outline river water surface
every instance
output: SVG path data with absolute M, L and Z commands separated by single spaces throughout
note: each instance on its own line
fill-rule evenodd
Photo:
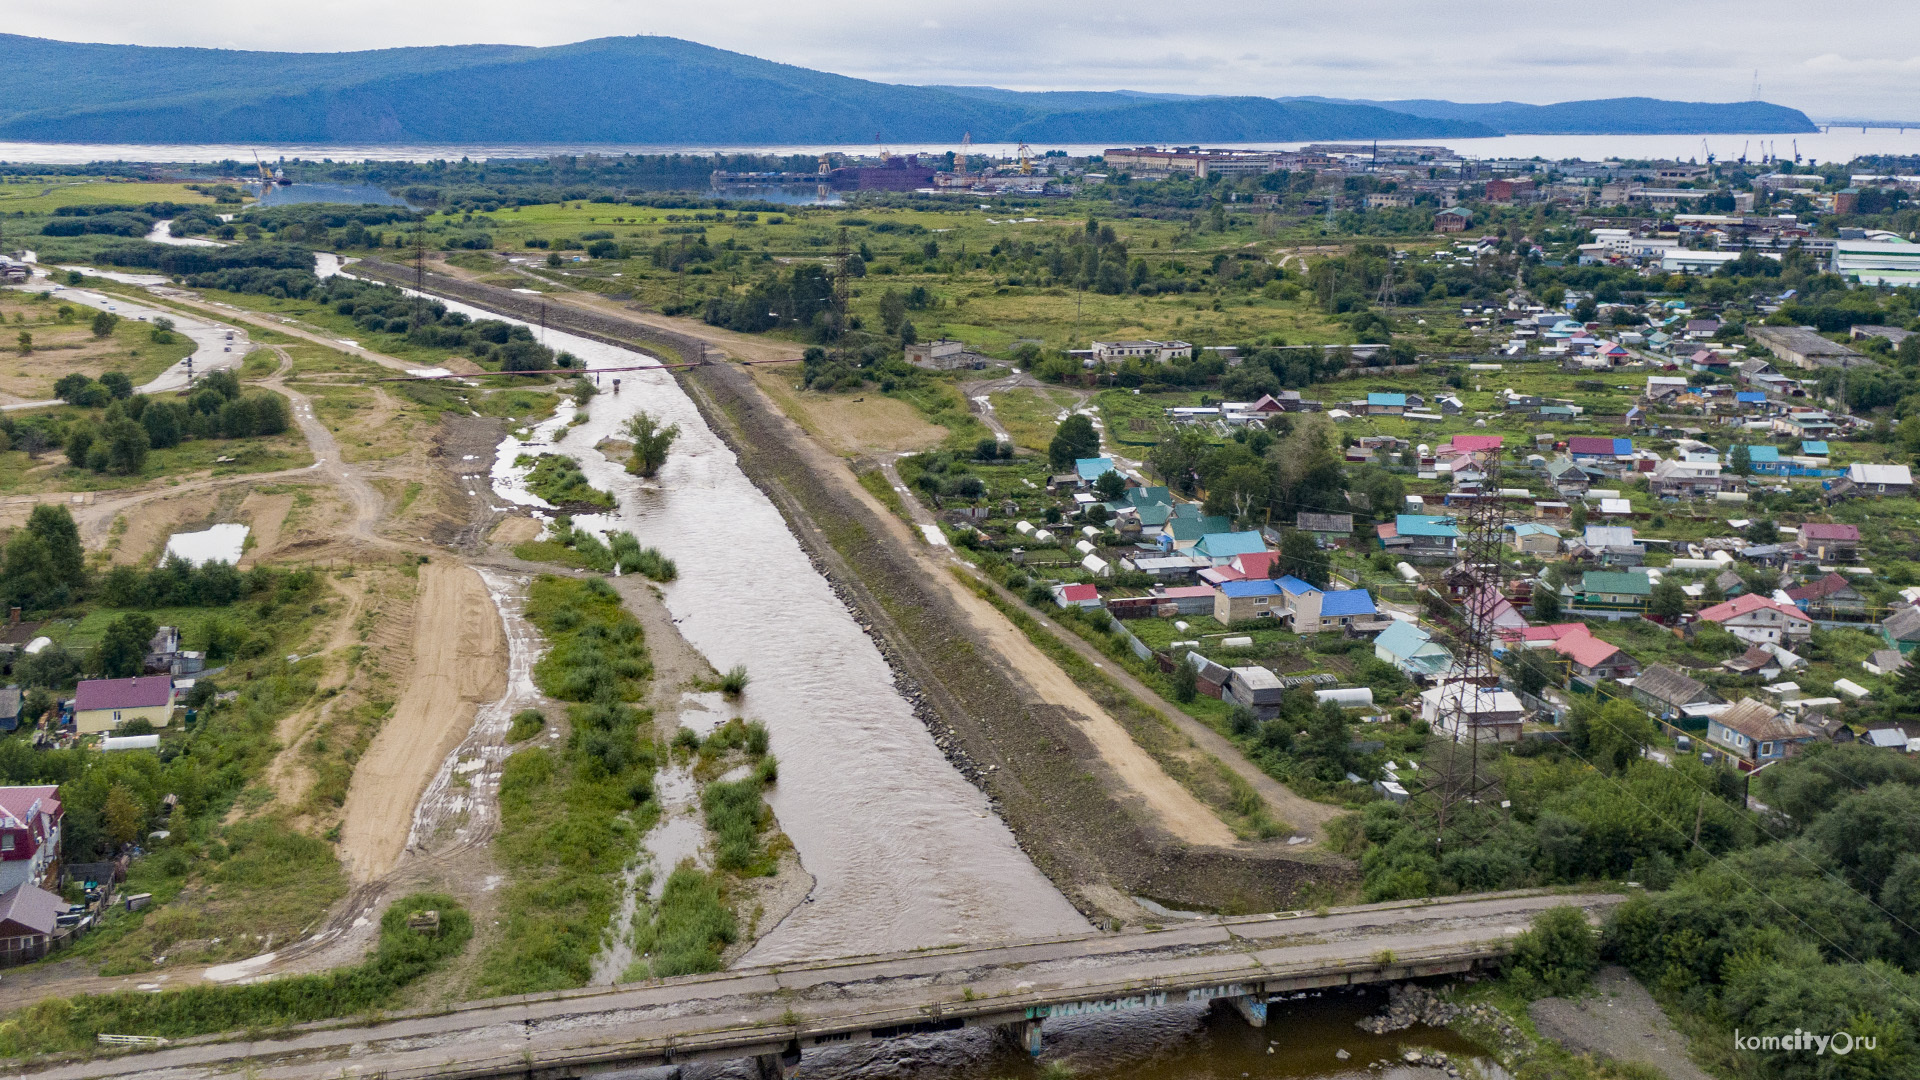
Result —
M 767 725 L 782 769 L 768 800 L 816 885 L 807 901 L 763 938 L 742 962 L 760 964 L 1089 931 L 1087 922 L 1026 858 L 984 797 L 950 766 L 900 693 L 881 654 L 812 565 L 773 504 L 752 484 L 670 374 L 626 371 L 619 395 L 611 393 L 612 374 L 599 376 L 605 391 L 588 404 L 588 421 L 571 425 L 572 405 L 530 435 L 535 442 L 559 435 L 550 448 L 506 440 L 495 473 L 498 496 L 524 502 L 511 483 L 512 462 L 522 451 L 552 449 L 576 457 L 594 486 L 613 492 L 620 504 L 613 514 L 575 518 L 583 528 L 627 529 L 677 562 L 679 579 L 663 587 L 666 604 L 687 641 L 721 670 L 744 663 L 751 676 L 742 711 Z M 655 481 L 640 481 L 594 448 L 641 408 L 682 430 L 666 466 Z M 635 352 L 548 329 L 545 343 L 583 358 L 591 368 L 626 366 L 649 359 Z M 476 317 L 501 318 L 497 314 L 450 303 Z

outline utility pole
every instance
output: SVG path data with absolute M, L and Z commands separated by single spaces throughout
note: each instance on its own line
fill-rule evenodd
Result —
M 426 295 L 424 285 L 426 250 L 425 243 L 424 222 L 417 222 L 413 233 L 414 261 L 414 282 L 415 294 L 411 312 L 409 332 L 425 324 Z

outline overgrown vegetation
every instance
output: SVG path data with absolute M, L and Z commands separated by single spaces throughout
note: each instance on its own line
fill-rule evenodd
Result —
M 242 985 L 204 984 L 163 992 L 130 991 L 41 1000 L 0 1025 L 0 1055 L 16 1059 L 38 1054 L 92 1050 L 98 1034 L 109 1033 L 179 1038 L 217 1032 L 265 1029 L 372 1011 L 392 1004 L 404 988 L 462 951 L 472 935 L 471 917 L 451 896 L 421 892 L 395 901 L 382 916 L 378 946 L 362 964 L 318 975 L 296 975 Z M 427 910 L 438 913 L 438 930 L 424 933 L 408 927 L 408 917 Z
M 612 509 L 616 501 L 611 494 L 591 486 L 581 469 L 578 460 L 570 456 L 558 454 L 541 454 L 536 456 L 522 455 L 514 463 L 520 467 L 532 466 L 527 479 L 529 490 L 556 508 L 573 510 L 582 509 Z
M 646 733 L 648 714 L 627 704 L 638 699 L 651 672 L 641 628 L 604 580 L 541 576 L 531 586 L 526 612 L 551 646 L 533 670 L 537 686 L 550 696 L 568 703 L 569 736 L 561 747 L 525 747 L 507 759 L 500 790 L 502 828 L 495 850 L 512 881 L 503 893 L 503 933 L 482 961 L 475 992 L 487 995 L 528 992 L 584 985 L 620 897 L 619 872 L 658 813 L 651 784 L 658 753 Z

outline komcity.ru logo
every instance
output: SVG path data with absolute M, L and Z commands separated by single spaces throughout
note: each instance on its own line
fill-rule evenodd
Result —
M 1849 1032 L 1842 1031 L 1827 1035 L 1820 1035 L 1797 1028 L 1789 1035 L 1745 1035 L 1736 1028 L 1734 1041 L 1736 1050 L 1749 1051 L 1812 1051 L 1816 1057 L 1831 1053 L 1836 1056 L 1845 1056 L 1857 1050 L 1869 1051 L 1878 1049 L 1878 1036 L 1857 1036 Z

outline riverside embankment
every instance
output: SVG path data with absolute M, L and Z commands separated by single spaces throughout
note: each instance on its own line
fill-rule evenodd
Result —
M 743 367 L 715 362 L 674 372 L 711 428 L 726 440 L 740 467 L 782 512 L 794 535 L 877 636 L 880 654 L 893 661 L 904 693 L 917 694 L 933 715 L 932 731 L 951 742 L 955 756 L 970 762 L 1022 847 L 1083 912 L 1098 918 L 1139 918 L 1142 912 L 1125 894 L 1141 894 L 1178 906 L 1245 911 L 1278 909 L 1306 891 L 1332 892 L 1351 880 L 1352 870 L 1339 861 L 1304 862 L 1268 847 L 1201 848 L 1179 843 L 1152 824 L 1106 770 L 1097 752 L 1066 710 L 1045 704 L 1022 675 L 999 658 L 943 583 L 932 579 L 856 484 L 847 468 L 774 408 Z M 692 335 L 567 306 L 563 297 L 547 296 L 546 323 L 598 342 L 666 346 L 689 360 L 701 358 L 707 346 Z M 539 317 L 543 298 L 430 274 L 427 288 L 442 296 L 476 302 L 489 312 Z M 396 267 L 366 268 L 405 281 Z M 629 389 L 667 376 L 637 375 Z

